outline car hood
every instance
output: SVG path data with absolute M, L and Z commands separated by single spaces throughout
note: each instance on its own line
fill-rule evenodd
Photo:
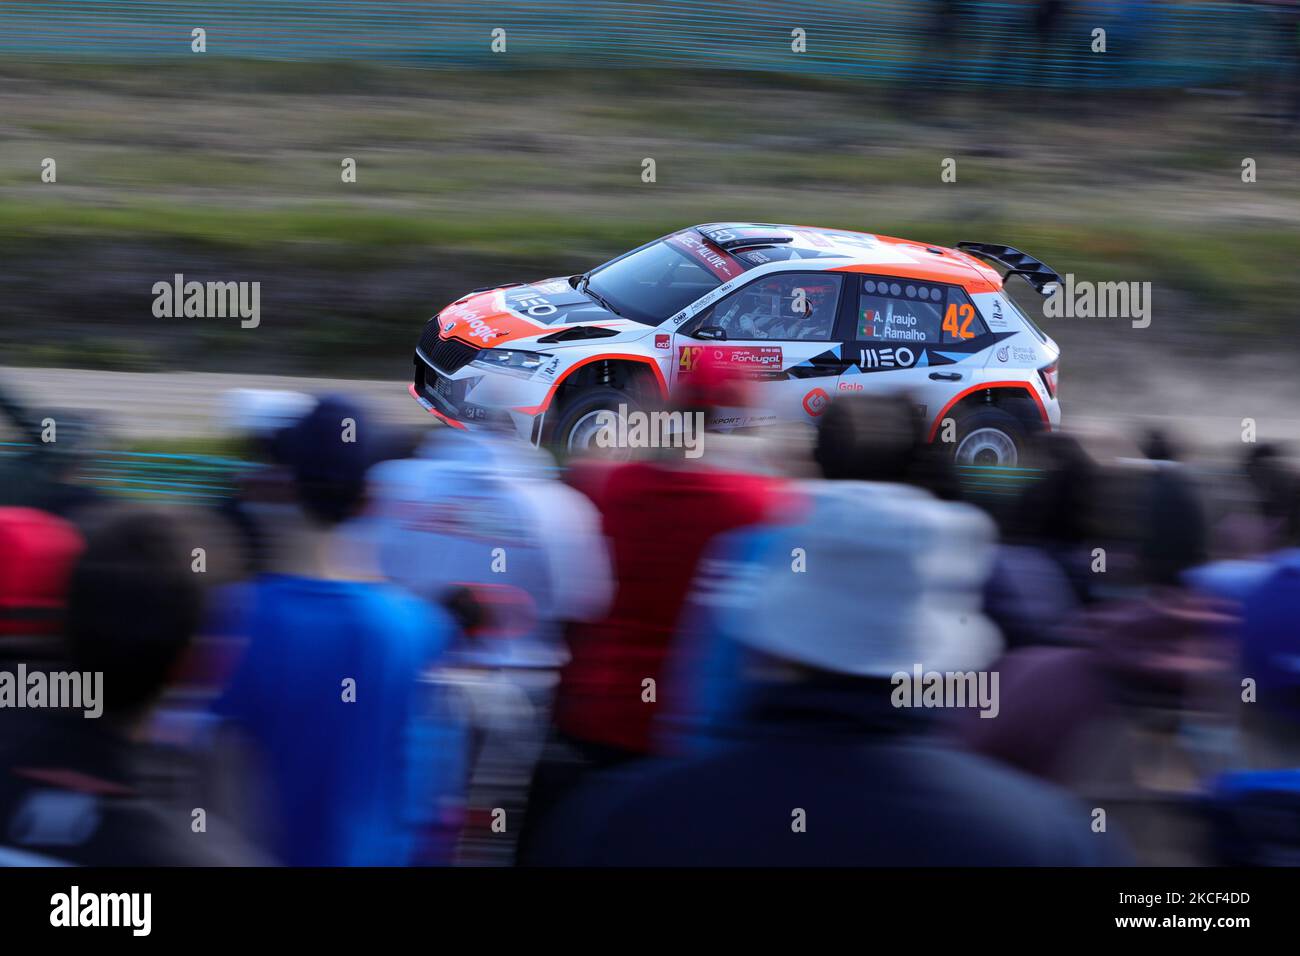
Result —
M 531 284 L 519 284 L 471 293 L 448 306 L 437 317 L 440 335 L 445 338 L 455 338 L 482 348 L 521 342 L 576 326 L 593 326 L 610 329 L 619 333 L 639 333 L 635 338 L 651 331 L 648 326 L 617 316 L 586 295 L 573 288 L 567 277 L 558 277 Z M 606 339 L 575 340 L 564 344 L 579 345 L 592 341 L 610 341 Z

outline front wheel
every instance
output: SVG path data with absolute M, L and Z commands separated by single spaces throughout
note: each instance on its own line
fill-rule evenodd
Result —
M 612 460 L 625 460 L 631 456 L 631 449 L 617 444 L 618 432 L 609 427 L 610 415 L 629 414 L 641 411 L 641 404 L 626 391 L 613 388 L 595 388 L 577 395 L 562 406 L 554 427 L 550 432 L 550 441 L 556 452 L 565 457 L 593 455 Z
M 1022 422 L 1012 414 L 995 407 L 984 407 L 965 416 L 957 421 L 957 437 L 953 454 L 954 464 L 961 466 L 985 466 L 1016 467 L 1024 455 L 1028 434 Z

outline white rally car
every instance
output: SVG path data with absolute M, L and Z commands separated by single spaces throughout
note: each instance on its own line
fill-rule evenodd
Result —
M 701 358 L 738 365 L 761 380 L 759 408 L 708 425 L 724 430 L 783 421 L 815 422 L 838 392 L 903 391 L 921 407 L 930 439 L 950 442 L 957 463 L 1015 466 L 1031 431 L 1058 426 L 1058 346 L 1024 315 L 1002 288 L 1004 279 L 1019 274 L 1043 295 L 1060 277 L 1036 260 L 1008 246 L 963 242 L 952 248 L 845 230 L 751 223 L 715 223 L 688 228 L 645 244 L 581 275 L 473 291 L 445 308 L 426 325 L 415 352 L 412 396 L 452 428 L 504 422 L 526 440 L 574 452 L 593 443 L 608 410 L 646 408 L 662 401 Z

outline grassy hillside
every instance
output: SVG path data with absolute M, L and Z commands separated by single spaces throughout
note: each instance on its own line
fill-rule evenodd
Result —
M 1154 282 L 1156 321 L 1134 347 L 1244 333 L 1265 349 L 1293 349 L 1289 312 L 1298 295 L 1300 186 L 1292 141 L 1246 115 L 1241 100 L 1171 94 L 1148 100 L 924 99 L 897 89 L 773 77 L 681 72 L 453 74 L 342 64 L 279 64 L 211 60 L 195 65 L 0 66 L 0 254 L 0 312 L 7 362 L 128 368 L 181 367 L 382 374 L 404 366 L 416 325 L 433 310 L 474 285 L 572 272 L 685 223 L 733 218 L 818 223 L 947 242 L 973 237 L 1014 244 L 1081 278 Z M 189 278 L 263 282 L 263 323 L 256 331 L 211 319 L 158 320 L 150 312 L 152 284 L 180 270 Z M 940 163 L 957 159 L 957 183 L 940 182 Z M 1242 158 L 1256 160 L 1258 182 L 1241 182 Z M 57 183 L 40 182 L 44 158 L 57 161 Z M 340 181 L 345 156 L 357 160 L 357 182 Z M 641 181 L 645 158 L 656 163 L 656 182 Z

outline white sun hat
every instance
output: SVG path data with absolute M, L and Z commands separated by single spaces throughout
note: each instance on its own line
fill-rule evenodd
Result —
M 972 670 L 987 666 L 1002 649 L 1000 633 L 982 611 L 982 592 L 994 560 L 995 528 L 986 515 L 970 505 L 942 501 L 920 489 L 904 485 L 847 481 L 817 481 L 800 486 L 811 500 L 806 519 L 784 531 L 759 572 L 747 583 L 748 599 L 731 601 L 724 630 L 736 641 L 777 658 L 836 673 L 867 677 L 887 677 L 920 664 L 927 671 Z

